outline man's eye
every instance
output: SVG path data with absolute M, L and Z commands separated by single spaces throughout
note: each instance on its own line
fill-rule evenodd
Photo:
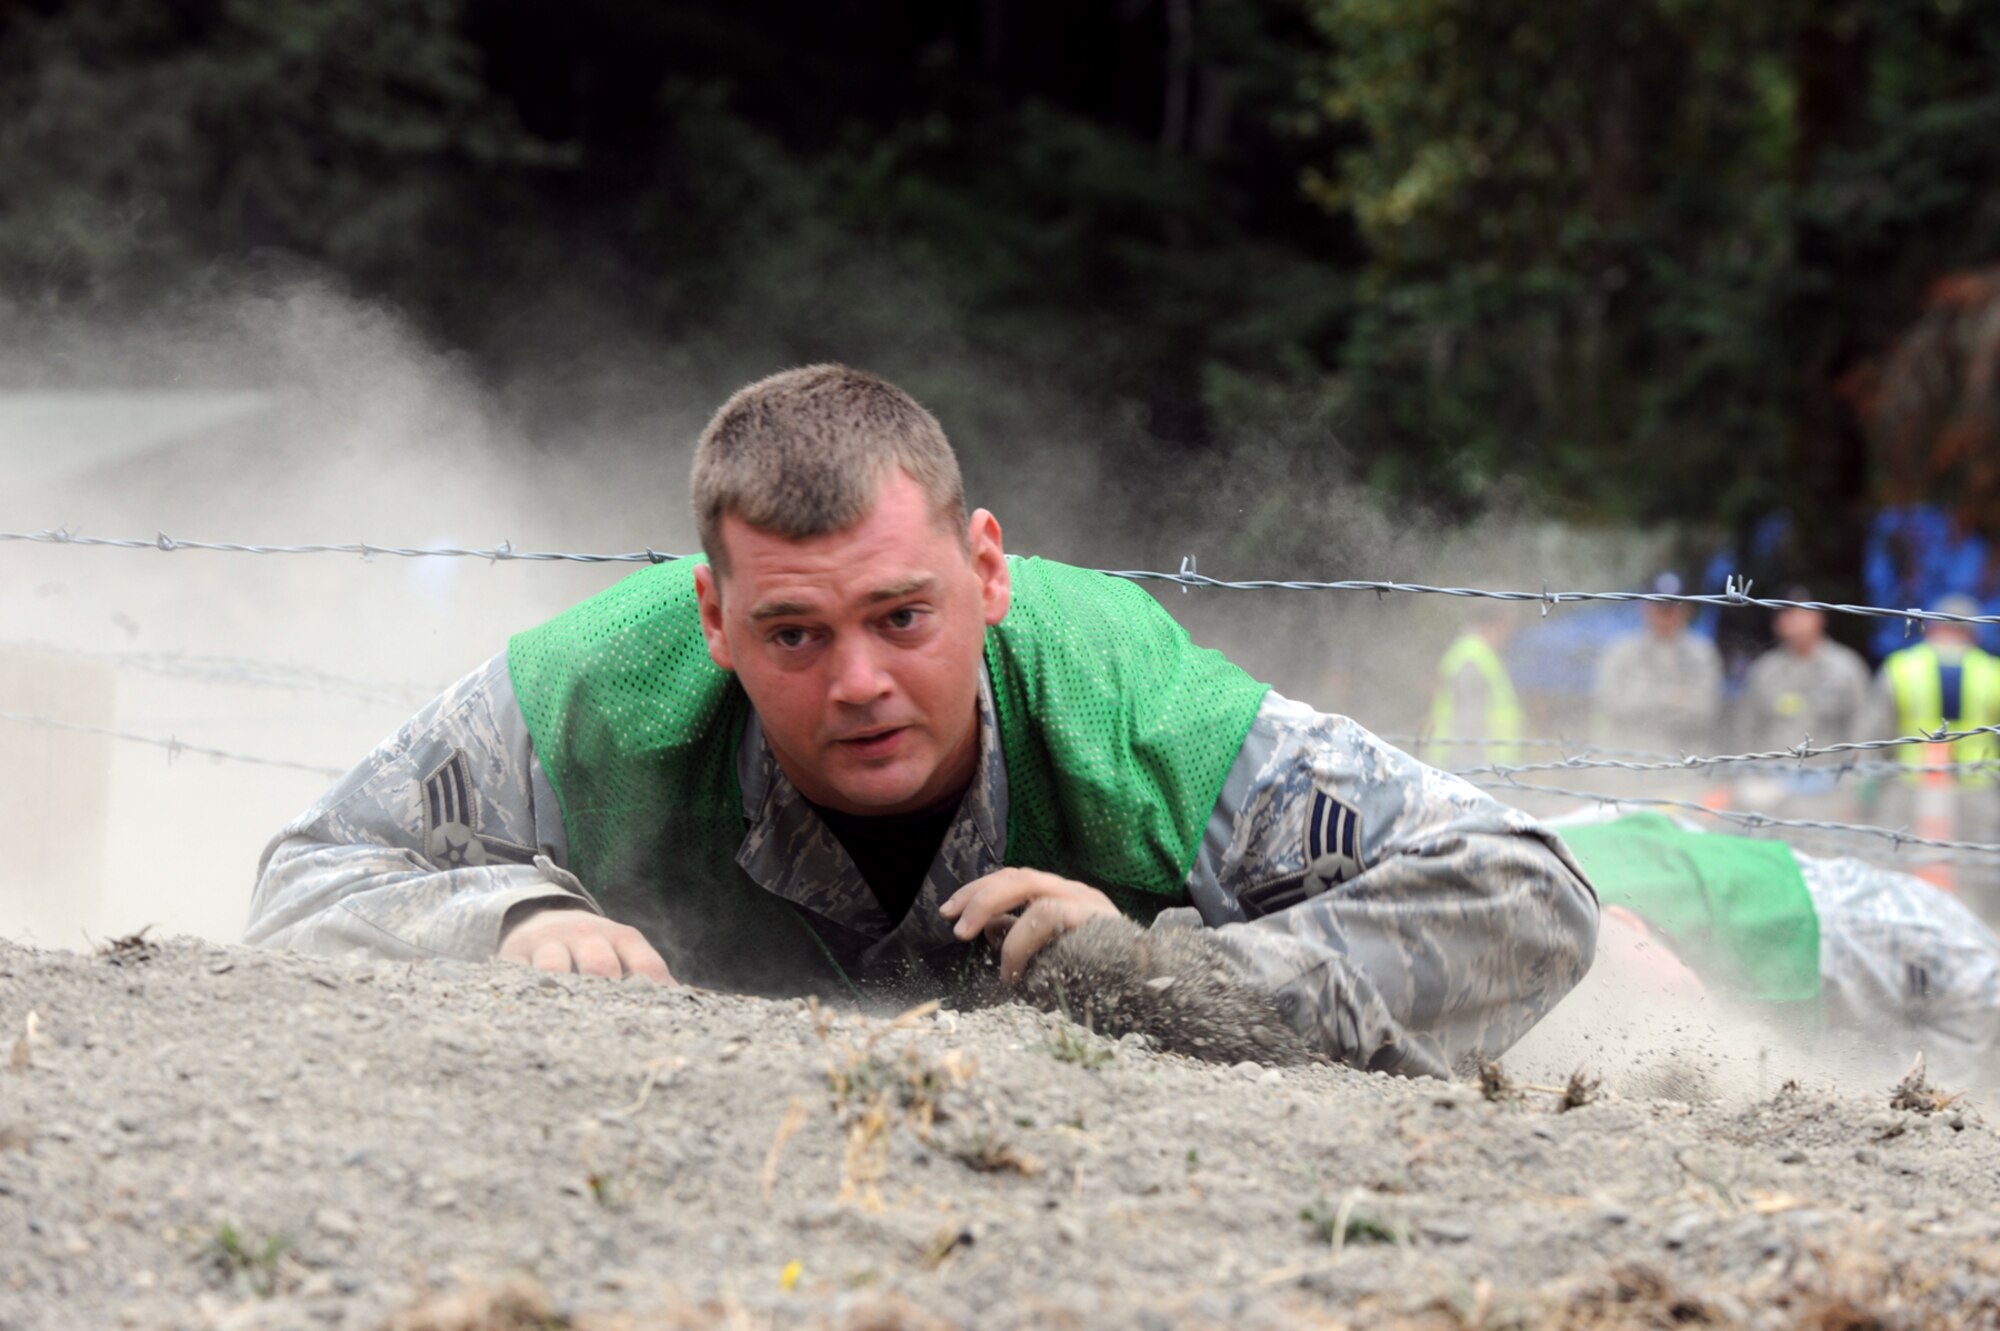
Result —
M 805 630 L 798 628 L 780 628 L 771 635 L 771 642 L 784 649 L 794 649 L 805 646 L 809 638 Z
M 900 630 L 914 627 L 920 621 L 923 612 L 917 608 L 905 607 L 891 612 L 885 617 L 885 621 L 891 628 Z

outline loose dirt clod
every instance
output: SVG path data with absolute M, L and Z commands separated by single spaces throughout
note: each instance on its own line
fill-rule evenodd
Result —
M 1925 1115 L 1933 1114 L 1947 1108 L 1960 1099 L 1963 1093 L 1947 1093 L 1931 1085 L 1927 1076 L 1925 1055 L 1920 1051 L 1912 1064 L 1892 1090 L 1890 1105 L 1892 1109 L 1911 1111 Z
M 1600 1097 L 1602 1084 L 1601 1079 L 1587 1074 L 1584 1069 L 1579 1068 L 1571 1076 L 1565 1086 L 1557 1107 L 1559 1112 L 1564 1112 L 1590 1104 Z
M 1521 1098 L 1519 1089 L 1510 1081 L 1499 1062 L 1489 1060 L 1481 1063 L 1478 1070 L 1478 1085 L 1482 1097 L 1489 1102 L 1511 1104 L 1518 1103 Z
M 428 1297 L 391 1320 L 385 1331 L 564 1331 L 575 1324 L 555 1311 L 547 1291 L 531 1280 L 516 1279 L 492 1286 L 477 1286 Z
M 1316 1060 L 1270 996 L 1241 982 L 1228 958 L 1202 928 L 1164 927 L 1146 930 L 1127 919 L 1095 918 L 1055 939 L 1038 954 L 1023 977 L 1021 991 L 1026 1000 L 1046 1010 L 1060 1010 L 1085 1027 L 1115 1039 L 1136 1032 L 1157 1048 L 1228 1065 L 1251 1060 L 1265 1066 L 1289 1066 Z
M 152 926 L 148 925 L 131 934 L 108 940 L 99 946 L 96 955 L 114 965 L 138 964 L 152 960 L 159 952 L 159 946 L 146 937 Z

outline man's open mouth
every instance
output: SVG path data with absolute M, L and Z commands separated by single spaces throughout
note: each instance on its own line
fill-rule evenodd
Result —
M 909 728 L 897 726 L 845 737 L 837 741 L 841 746 L 864 755 L 884 751 L 892 747 L 896 741 Z

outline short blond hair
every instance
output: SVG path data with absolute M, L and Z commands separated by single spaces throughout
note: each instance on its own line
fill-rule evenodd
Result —
M 701 544 L 719 575 L 728 572 L 721 532 L 723 517 L 732 513 L 748 525 L 792 540 L 842 531 L 868 516 L 886 479 L 897 469 L 909 474 L 930 500 L 935 517 L 964 541 L 966 514 L 962 478 L 955 456 L 939 422 L 908 394 L 879 377 L 838 364 L 820 364 L 781 372 L 741 388 L 720 408 L 702 433 L 694 458 L 691 483 L 693 509 Z

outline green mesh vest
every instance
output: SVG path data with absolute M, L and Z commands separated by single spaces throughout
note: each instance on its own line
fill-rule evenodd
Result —
M 572 869 L 612 915 L 672 944 L 690 982 L 779 993 L 814 987 L 831 966 L 803 914 L 750 881 L 734 860 L 746 832 L 734 759 L 750 706 L 735 678 L 712 664 L 701 635 L 691 559 L 647 568 L 509 642 L 509 671 L 536 750 L 561 806 Z M 1011 612 L 985 639 L 1010 790 L 1006 861 L 1090 882 L 1142 918 L 1176 902 L 1220 788 L 1267 690 L 1216 652 L 1196 647 L 1151 596 L 1132 583 L 1038 559 L 1013 560 Z
M 1736 998 L 1775 1003 L 1815 1003 L 1820 993 L 1819 927 L 1816 910 L 1790 848 L 1778 842 L 1685 830 L 1663 815 L 1648 813 L 1560 829 L 1563 838 L 1589 876 L 1604 904 L 1626 906 L 1665 935 L 1676 953 L 1711 987 Z

